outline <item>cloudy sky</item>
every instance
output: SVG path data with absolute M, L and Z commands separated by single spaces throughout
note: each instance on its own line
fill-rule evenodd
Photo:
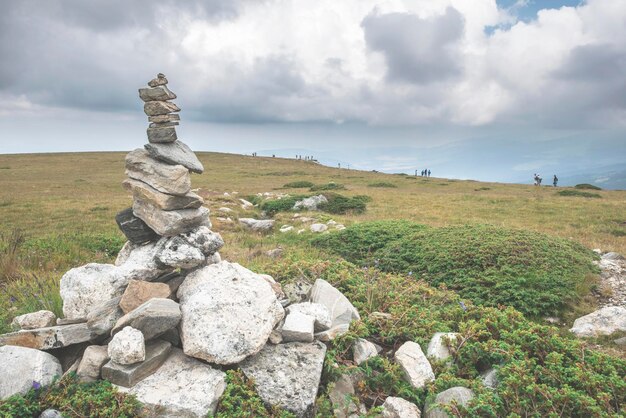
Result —
M 622 0 L 228 0 L 183 1 L 165 0 L 0 0 L 0 153 L 101 150 L 128 150 L 144 144 L 146 120 L 136 91 L 158 72 L 166 73 L 182 111 L 178 137 L 197 150 L 280 155 L 313 154 L 325 163 L 395 172 L 427 168 L 442 176 L 516 182 L 538 172 L 548 174 L 594 170 L 626 163 L 626 2 Z

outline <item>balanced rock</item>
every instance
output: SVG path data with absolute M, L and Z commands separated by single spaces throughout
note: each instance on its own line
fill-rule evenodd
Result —
M 275 345 L 268 344 L 258 354 L 245 360 L 240 366 L 245 375 L 254 381 L 257 392 L 264 402 L 287 410 L 300 417 L 305 416 L 312 410 L 316 398 L 326 351 L 326 346 L 318 341 L 310 343 L 295 342 Z
M 194 271 L 188 275 L 178 291 L 182 314 L 180 329 L 185 354 L 217 364 L 235 364 L 262 349 L 275 326 L 284 316 L 284 311 L 271 287 L 263 278 L 237 264 L 223 261 Z
M 43 350 L 56 349 L 88 341 L 97 336 L 88 327 L 86 323 L 58 326 L 27 330 L 23 330 L 11 333 L 0 335 L 0 345 L 10 345 L 19 346 Z
M 225 373 L 215 369 L 208 365 L 183 354 L 181 350 L 174 348 L 165 362 L 151 375 L 132 386 L 128 392 L 136 397 L 148 410 L 153 412 L 153 416 L 195 418 L 203 418 L 210 414 L 215 413 L 219 399 L 222 395 L 226 387 Z
M 102 366 L 109 360 L 108 350 L 108 346 L 91 345 L 86 348 L 76 372 L 81 382 L 89 382 L 94 381 L 100 378 L 101 370 Z
M 177 326 L 181 318 L 181 313 L 179 304 L 170 299 L 162 298 L 152 298 L 119 319 L 111 332 L 114 334 L 127 327 L 131 327 L 142 332 L 145 340 L 149 340 Z
M 46 310 L 42 310 L 35 312 L 26 314 L 15 317 L 11 325 L 16 329 L 21 329 L 26 330 L 39 328 L 43 328 L 53 326 L 56 324 L 56 316 L 53 312 Z
M 177 165 L 181 165 L 188 169 L 189 171 L 200 174 L 204 171 L 204 167 L 195 154 L 187 145 L 180 141 L 177 140 L 170 143 L 151 143 L 144 145 L 145 148 L 151 157 L 169 164 Z
M 435 376 L 431 366 L 418 343 L 407 341 L 395 352 L 394 359 L 400 366 L 404 372 L 405 378 L 414 388 L 422 388 L 429 382 L 434 380 Z
M 190 269 L 199 266 L 205 261 L 205 255 L 196 247 L 191 245 L 184 239 L 180 236 L 175 236 L 173 237 L 164 237 L 159 242 L 159 250 L 155 256 L 158 263 L 175 268 Z
M 421 418 L 421 412 L 418 407 L 414 404 L 401 398 L 397 397 L 387 397 L 385 401 L 382 406 L 383 407 L 382 418 Z
M 455 344 L 460 337 L 459 333 L 443 333 L 439 332 L 434 334 L 431 340 L 428 345 L 427 350 L 427 356 L 441 361 L 446 360 L 451 356 L 448 346 L 448 344 Z
M 156 78 L 151 80 L 148 84 L 151 87 L 155 87 L 168 84 L 168 81 L 164 74 L 160 73 L 158 73 Z
M 570 331 L 578 337 L 595 337 L 612 334 L 619 331 L 626 331 L 626 306 L 609 306 L 598 310 L 575 320 L 573 326 Z
M 140 218 L 161 236 L 171 236 L 183 233 L 202 225 L 210 225 L 209 217 L 209 210 L 205 207 L 200 207 L 196 209 L 188 209 L 172 211 L 166 211 L 162 210 L 153 204 L 140 199 L 135 199 L 133 206 L 134 214 Z
M 198 194 L 190 192 L 182 196 L 164 193 L 141 181 L 130 179 L 126 179 L 123 183 L 124 188 L 132 192 L 134 198 L 148 201 L 160 208 L 167 211 L 185 209 L 194 209 L 203 205 L 204 201 Z M 137 219 L 143 223 L 140 219 L 135 217 Z M 152 231 L 155 236 L 157 234 Z M 132 215 L 132 209 L 130 211 Z
M 108 334 L 112 329 L 116 323 L 124 314 L 122 310 L 119 306 L 122 296 L 117 297 L 104 302 L 94 307 L 87 316 L 87 326 L 94 334 L 99 335 Z
M 286 313 L 299 313 L 313 317 L 315 320 L 315 332 L 322 332 L 329 329 L 332 325 L 332 320 L 330 311 L 326 306 L 318 303 L 305 302 L 289 305 L 286 309 Z
M 177 112 L 181 111 L 179 107 L 173 103 L 164 101 L 153 101 L 144 103 L 144 111 L 146 115 L 150 116 L 154 116 L 165 115 L 169 113 Z
M 162 124 L 157 125 L 153 126 L 147 127 L 147 133 L 148 139 L 150 143 L 171 143 L 177 140 L 177 136 L 176 131 L 174 126 L 169 126 Z
M 114 335 L 108 346 L 108 354 L 112 362 L 122 365 L 128 365 L 144 361 L 145 359 L 145 349 L 144 336 L 140 331 L 129 326 L 127 326 Z
M 155 283 L 135 280 L 131 280 L 124 292 L 119 303 L 121 310 L 126 314 L 132 311 L 147 301 L 153 298 L 168 298 L 170 295 L 170 289 L 168 285 L 164 283 Z
M 343 294 L 323 279 L 317 279 L 312 288 L 310 294 L 310 298 L 311 302 L 323 305 L 329 310 L 332 321 L 331 328 L 327 331 L 318 334 L 316 337 L 323 341 L 328 341 L 348 331 L 351 320 L 360 320 L 360 316 L 357 310 Z
M 358 338 L 355 342 L 353 346 L 353 360 L 358 366 L 370 358 L 377 356 L 380 350 L 375 344 L 362 338 Z
M 474 397 L 473 391 L 467 388 L 458 386 L 460 387 L 453 387 L 442 392 L 437 395 L 432 403 L 428 401 L 425 407 L 425 418 L 447 418 L 450 416 L 439 406 L 444 405 L 449 405 L 453 404 L 465 407 L 469 405 L 469 403 Z
M 138 89 L 140 98 L 145 102 L 158 101 L 164 101 L 176 99 L 176 95 L 167 88 L 165 84 L 149 88 L 142 88 Z
M 188 169 L 181 165 L 173 165 L 159 161 L 151 157 L 145 149 L 137 149 L 127 154 L 126 159 L 126 175 L 133 179 L 141 181 L 147 184 L 161 192 L 174 195 L 184 196 L 190 192 L 191 188 L 191 181 Z
M 156 254 L 159 248 L 156 243 L 152 242 L 139 246 L 135 246 L 130 251 L 125 260 L 118 266 L 118 272 L 125 278 L 125 285 L 131 280 L 141 280 L 152 281 L 159 277 L 172 271 L 171 267 L 158 264 L 155 259 Z
M 200 226 L 200 227 L 181 234 L 180 236 L 191 245 L 199 249 L 204 255 L 208 256 L 213 254 L 223 247 L 224 242 L 220 234 L 213 232 L 206 226 Z
M 149 122 L 156 123 L 171 123 L 180 121 L 180 115 L 178 114 L 165 114 L 167 115 L 149 116 L 149 119 L 148 117 Z
M 314 326 L 315 318 L 297 311 L 288 313 L 282 328 L 282 340 L 286 342 L 312 342 L 314 338 Z
M 134 244 L 140 245 L 152 241 L 156 241 L 159 237 L 144 221 L 134 215 L 132 208 L 127 208 L 117 214 L 115 218 L 119 228 L 124 234 L 128 240 Z M 130 181 L 145 184 L 145 183 L 140 182 L 128 179 Z
M 268 231 L 272 229 L 276 220 L 259 220 L 251 218 L 239 218 L 239 222 L 246 227 L 252 230 L 261 232 L 262 231 Z
M 43 386 L 49 385 L 56 376 L 61 376 L 62 372 L 62 367 L 58 360 L 51 354 L 31 348 L 19 347 L 10 345 L 0 346 L 0 401 L 16 394 L 24 394 L 30 390 L 35 382 Z
M 143 361 L 126 365 L 117 363 L 111 360 L 103 366 L 101 370 L 102 378 L 122 387 L 131 387 L 156 371 L 163 363 L 167 358 L 171 349 L 171 343 L 161 340 L 154 340 L 145 344 L 145 358 Z

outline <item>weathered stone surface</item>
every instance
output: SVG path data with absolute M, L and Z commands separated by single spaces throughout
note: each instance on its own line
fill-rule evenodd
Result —
M 282 290 L 282 286 L 277 282 L 275 280 L 272 276 L 265 274 L 260 274 L 259 276 L 263 278 L 272 288 L 276 296 L 279 300 L 285 299 L 286 296 Z
M 147 343 L 145 347 L 145 360 L 131 365 L 123 365 L 110 361 L 103 366 L 101 370 L 102 378 L 107 380 L 117 385 L 125 387 L 130 387 L 153 373 L 166 361 L 171 349 L 171 345 L 168 341 L 154 340 Z
M 150 143 L 171 143 L 177 140 L 177 136 L 175 126 L 169 126 L 157 125 L 153 127 L 151 126 L 147 128 L 147 136 Z
M 127 208 L 116 215 L 115 219 L 120 229 L 131 243 L 139 245 L 152 241 L 156 241 L 159 237 L 147 224 L 133 214 L 132 208 Z
M 199 266 L 205 261 L 205 255 L 197 248 L 191 245 L 184 239 L 180 236 L 176 236 L 172 237 L 164 237 L 158 242 L 159 249 L 155 255 L 157 262 L 164 265 L 176 268 L 189 269 Z
M 60 376 L 62 373 L 62 368 L 58 360 L 50 354 L 30 348 L 12 346 L 12 345 L 0 346 L 0 400 L 3 400 L 15 394 L 23 394 L 32 388 L 33 382 L 36 382 L 43 386 L 50 384 L 55 376 Z
M 382 418 L 421 418 L 421 412 L 418 407 L 414 404 L 401 398 L 397 397 L 387 397 L 385 401 L 382 406 L 383 407 Z
M 154 116 L 165 115 L 169 113 L 178 112 L 180 111 L 180 108 L 172 102 L 160 101 L 153 101 L 144 103 L 144 111 L 146 115 L 150 116 Z
M 172 92 L 164 84 L 149 88 L 139 88 L 139 96 L 144 102 L 159 101 L 164 101 L 176 99 L 176 95 Z
M 494 389 L 495 389 L 498 384 L 497 372 L 494 368 L 490 368 L 492 369 L 489 369 L 483 373 L 481 373 L 480 377 L 484 385 L 489 388 Z
M 200 174 L 204 171 L 204 167 L 195 154 L 185 143 L 177 140 L 171 143 L 151 143 L 144 145 L 151 157 L 169 164 L 181 165 L 187 168 L 189 171 Z
M 185 354 L 217 364 L 231 364 L 239 362 L 249 356 L 258 352 L 266 342 L 275 325 L 283 318 L 284 312 L 271 287 L 267 282 L 256 274 L 237 264 L 223 261 L 194 271 L 188 275 L 178 291 L 181 306 L 182 318 L 180 329 Z
M 204 363 L 184 355 L 181 350 L 174 348 L 168 358 L 156 372 L 133 386 L 128 392 L 133 395 L 149 409 L 155 416 L 173 418 L 203 418 L 215 412 L 218 401 L 226 387 L 225 373 L 215 369 Z
M 165 211 L 160 209 L 156 206 L 144 200 L 135 199 L 133 206 L 134 214 L 142 219 L 153 229 L 159 234 L 163 236 L 171 236 L 183 233 L 202 225 L 206 225 L 210 224 L 208 217 L 209 215 L 209 210 L 203 206 L 196 209 L 188 209 L 173 211 Z
M 153 79 L 147 84 L 151 87 L 155 87 L 165 85 L 169 84 L 168 83 L 168 81 L 164 74 L 160 73 L 158 73 L 156 78 Z
M 66 319 L 68 318 L 57 318 L 56 323 L 56 325 L 62 326 L 65 325 L 70 325 L 83 323 L 87 322 L 87 318 Z
M 165 115 L 151 116 L 148 118 L 149 122 L 158 123 L 167 123 L 176 122 L 180 121 L 180 115 L 178 114 L 167 114 Z
M 29 329 L 43 328 L 53 326 L 56 324 L 56 316 L 53 312 L 45 310 L 41 310 L 36 312 L 26 314 L 15 317 L 11 324 L 14 329 L 31 330 Z
M 268 231 L 272 229 L 276 220 L 259 220 L 251 218 L 239 218 L 239 222 L 246 227 L 252 230 L 261 232 L 262 231 Z
M 298 279 L 296 280 L 285 284 L 282 289 L 286 296 L 292 304 L 303 302 L 309 299 L 310 292 L 312 288 L 312 284 L 303 279 Z
M 330 311 L 326 306 L 318 303 L 304 302 L 290 305 L 285 309 L 288 314 L 297 312 L 306 315 L 312 316 L 315 320 L 315 332 L 321 332 L 329 329 L 332 325 L 332 320 Z
M 418 343 L 407 341 L 395 352 L 394 359 L 401 367 L 404 373 L 406 379 L 413 387 L 418 388 L 424 387 L 426 383 L 435 379 L 435 376 L 431 366 Z
M 605 254 L 600 257 L 605 260 L 625 260 L 625 257 L 618 253 L 614 252 L 609 252 Z
M 354 386 L 350 375 L 342 374 L 337 381 L 332 384 L 332 388 L 329 392 L 329 398 L 333 406 L 334 418 L 355 418 L 359 417 L 359 409 L 354 402 L 355 392 Z
M 448 414 L 442 409 L 437 406 L 440 405 L 448 405 L 453 403 L 462 406 L 466 407 L 474 397 L 473 391 L 467 388 L 458 386 L 460 387 L 453 387 L 442 392 L 437 395 L 432 403 L 426 402 L 424 418 L 449 418 Z
M 130 178 L 144 182 L 160 192 L 180 196 L 184 196 L 190 192 L 191 188 L 191 181 L 188 169 L 181 165 L 173 165 L 163 162 L 151 157 L 147 151 L 143 149 L 136 149 L 127 154 L 126 159 L 126 175 Z
M 605 335 L 610 335 L 619 331 L 626 331 L 626 306 L 612 306 L 605 307 L 575 320 L 573 327 L 569 330 L 578 337 L 595 337 Z
M 310 225 L 310 231 L 315 233 L 319 233 L 324 232 L 328 230 L 328 226 L 324 224 L 319 223 L 315 223 Z
M 160 265 L 155 261 L 155 257 L 158 247 L 155 242 L 143 245 L 134 247 L 124 262 L 118 266 L 118 270 L 125 280 L 125 285 L 131 280 L 139 280 L 152 281 L 159 277 L 172 271 L 171 267 Z
M 124 313 L 119 306 L 121 300 L 121 296 L 109 300 L 93 308 L 89 313 L 87 317 L 87 325 L 90 330 L 97 335 L 101 335 L 108 334 L 115 325 L 118 319 L 122 317 Z
M 282 233 L 285 233 L 293 230 L 294 228 L 293 226 L 289 225 L 284 225 L 278 230 Z
M 149 185 L 140 181 L 131 179 L 126 179 L 123 183 L 124 188 L 132 192 L 134 198 L 145 200 L 150 202 L 163 210 L 167 211 L 185 209 L 194 209 L 200 207 L 204 202 L 203 198 L 194 193 L 190 192 L 183 196 L 167 194 L 163 193 Z M 152 231 L 153 235 L 158 237 L 157 234 Z M 137 219 L 143 223 L 140 219 L 135 217 Z M 132 215 L 132 207 L 130 211 Z M 155 240 L 153 238 L 149 240 Z
M 138 330 L 130 326 L 126 326 L 114 335 L 108 346 L 108 354 L 112 362 L 121 365 L 129 365 L 144 361 L 145 359 L 145 344 L 143 334 Z
M 377 356 L 380 350 L 375 344 L 362 338 L 358 338 L 355 342 L 353 346 L 353 360 L 358 366 L 370 358 Z
M 88 341 L 96 336 L 88 327 L 86 323 L 72 325 L 57 326 L 28 330 L 23 330 L 11 333 L 0 335 L 0 345 L 11 345 L 46 350 L 59 348 Z
M 39 418 L 64 418 L 62 414 L 57 410 L 53 409 L 45 409 L 39 416 Z
M 448 346 L 448 344 L 456 344 L 457 340 L 461 336 L 457 333 L 435 333 L 432 338 L 428 345 L 427 350 L 427 356 L 434 358 L 439 361 L 446 360 L 451 356 Z
M 118 253 L 115 261 L 114 262 L 114 266 L 119 266 L 126 262 L 131 253 L 133 249 L 135 249 L 137 245 L 133 244 L 130 240 L 128 242 L 127 240 Z M 127 209 L 130 210 L 132 214 L 132 208 Z
M 299 416 L 304 416 L 311 411 L 315 401 L 320 380 L 326 349 L 325 345 L 317 341 L 312 343 L 301 343 L 297 342 L 274 345 L 267 345 L 256 355 L 245 360 L 240 366 L 246 376 L 254 381 L 259 395 L 266 403 L 279 406 Z
M 314 326 L 315 318 L 297 311 L 295 311 L 288 314 L 285 319 L 282 329 L 282 338 L 284 342 L 312 342 L 314 337 Z
M 119 305 L 122 311 L 126 314 L 130 312 L 152 298 L 168 298 L 170 295 L 170 289 L 168 285 L 164 283 L 139 281 L 131 279 L 121 298 Z
M 310 294 L 310 302 L 317 303 L 324 305 L 330 312 L 332 320 L 332 324 L 330 330 L 319 333 L 316 337 L 323 341 L 328 341 L 347 331 L 352 320 L 360 320 L 360 316 L 357 310 L 343 294 L 323 279 L 317 279 L 312 288 Z
M 318 210 L 318 206 L 329 201 L 324 195 L 318 195 L 316 196 L 312 196 L 301 200 L 296 202 L 293 207 L 293 210 L 309 210 L 313 211 Z
M 206 226 L 201 226 L 197 228 L 181 234 L 181 238 L 187 241 L 191 245 L 201 250 L 204 255 L 212 255 L 224 246 L 224 242 L 220 234 L 212 231 Z
M 99 379 L 102 366 L 109 360 L 108 350 L 107 346 L 91 345 L 86 348 L 76 372 L 81 382 L 89 382 Z
M 170 299 L 160 298 L 152 298 L 119 319 L 111 333 L 115 334 L 124 328 L 129 326 L 142 332 L 145 340 L 149 340 L 177 326 L 181 318 L 181 311 L 178 303 Z

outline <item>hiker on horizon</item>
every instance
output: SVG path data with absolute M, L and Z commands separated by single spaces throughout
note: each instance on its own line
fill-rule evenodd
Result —
M 559 178 L 555 175 L 554 174 L 553 181 L 553 186 L 556 187 L 557 187 L 558 179 Z
M 431 173 L 430 168 L 427 173 L 427 176 L 430 177 L 431 175 Z

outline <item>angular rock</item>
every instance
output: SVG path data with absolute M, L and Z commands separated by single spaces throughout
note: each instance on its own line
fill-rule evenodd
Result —
M 619 345 L 617 346 L 622 346 L 622 347 L 626 346 L 626 337 L 622 337 L 615 340 L 614 339 L 614 344 Z
M 304 302 L 290 305 L 285 309 L 288 314 L 297 312 L 305 315 L 312 316 L 315 320 L 315 332 L 320 332 L 328 330 L 332 325 L 332 320 L 330 311 L 326 306 L 318 303 Z
M 160 73 L 158 73 L 156 78 L 153 79 L 147 84 L 151 87 L 155 87 L 165 85 L 169 84 L 168 83 L 168 81 L 164 74 Z
M 158 240 L 159 236 L 144 222 L 133 214 L 132 208 L 127 208 L 116 215 L 115 219 L 120 229 L 131 243 L 139 245 Z
M 314 326 L 315 318 L 297 311 L 295 311 L 288 314 L 283 325 L 281 334 L 284 342 L 312 342 L 314 337 Z
M 204 167 L 195 154 L 186 144 L 177 140 L 171 143 L 149 143 L 144 146 L 151 157 L 157 160 L 163 161 L 168 164 L 181 165 L 188 169 L 189 171 L 200 174 L 204 171 Z
M 70 325 L 83 323 L 87 322 L 87 319 L 85 318 L 68 319 L 64 318 L 57 318 L 56 323 L 56 325 L 62 326 L 65 325 Z
M 183 196 L 187 195 L 191 189 L 191 181 L 188 169 L 181 165 L 173 165 L 163 162 L 151 157 L 147 151 L 143 149 L 136 149 L 127 154 L 126 159 L 126 175 L 131 178 L 146 183 L 158 191 L 172 195 Z
M 308 210 L 313 211 L 318 210 L 319 205 L 323 204 L 328 202 L 328 199 L 323 195 L 316 195 L 318 196 L 313 196 L 297 201 L 294 205 L 292 209 L 295 210 Z
M 394 359 L 400 366 L 404 372 L 405 378 L 414 388 L 421 388 L 425 386 L 427 382 L 434 380 L 435 376 L 431 366 L 418 343 L 407 341 L 395 352 Z
M 454 404 L 466 407 L 474 397 L 473 391 L 467 388 L 458 386 L 460 387 L 453 387 L 437 394 L 433 402 L 427 402 L 425 409 L 425 418 L 448 418 L 449 416 L 443 409 L 438 407 L 440 405 L 445 405 Z
M 451 356 L 451 354 L 448 348 L 448 344 L 454 345 L 461 336 L 457 333 L 443 333 L 439 332 L 434 334 L 431 340 L 428 345 L 427 350 L 427 356 L 434 358 L 441 361 L 446 360 Z
M 150 116 L 154 116 L 165 115 L 169 113 L 178 112 L 180 111 L 180 108 L 176 105 L 174 103 L 162 101 L 152 101 L 144 103 L 144 111 L 146 115 Z
M 139 88 L 139 96 L 144 102 L 159 101 L 164 101 L 176 99 L 176 95 L 172 92 L 164 84 L 149 88 Z
M 152 298 L 168 298 L 171 293 L 169 286 L 164 283 L 139 281 L 131 279 L 121 298 L 119 305 L 122 311 L 126 314 L 130 312 Z
M 598 310 L 575 320 L 573 326 L 570 331 L 578 337 L 595 337 L 605 335 L 610 335 L 619 331 L 626 331 L 626 306 L 609 306 Z
M 165 115 L 151 116 L 148 118 L 149 122 L 158 123 L 169 123 L 176 122 L 180 121 L 180 115 L 178 114 L 167 114 Z
M 360 338 L 355 341 L 353 348 L 353 360 L 358 366 L 370 358 L 377 356 L 380 351 L 378 347 L 373 343 L 364 339 Z
M 330 312 L 332 320 L 332 324 L 330 330 L 321 333 L 315 336 L 323 341 L 328 341 L 346 332 L 349 328 L 351 320 L 360 320 L 360 316 L 357 310 L 343 294 L 323 279 L 317 279 L 312 288 L 310 294 L 310 298 L 311 302 L 324 305 Z
M 315 223 L 310 225 L 310 231 L 316 233 L 324 232 L 328 230 L 328 226 L 324 224 L 319 223 Z
M 218 401 L 226 387 L 225 373 L 195 359 L 185 356 L 180 349 L 173 348 L 168 358 L 156 372 L 133 386 L 128 392 L 133 395 L 154 414 L 150 416 L 190 418 L 203 418 L 210 414 L 215 413 Z
M 86 348 L 76 372 L 81 382 L 89 382 L 94 381 L 100 378 L 100 372 L 102 367 L 109 359 L 108 350 L 107 346 L 91 345 Z
M 185 354 L 217 364 L 235 364 L 262 349 L 275 326 L 284 317 L 284 311 L 270 285 L 258 275 L 237 264 L 223 261 L 194 271 L 188 275 L 178 291 L 181 306 L 182 318 L 180 329 Z
M 157 262 L 163 265 L 176 268 L 189 269 L 199 266 L 205 261 L 205 255 L 197 248 L 191 245 L 184 239 L 180 236 L 175 236 L 173 237 L 163 238 L 158 242 L 159 249 L 155 255 Z
M 142 333 L 146 341 L 151 339 L 177 326 L 181 319 L 181 311 L 178 303 L 170 299 L 160 298 L 154 298 L 147 301 L 132 311 L 120 318 L 111 332 L 115 334 L 124 328 L 129 326 L 138 330 Z
M 239 218 L 239 222 L 246 227 L 254 231 L 268 231 L 272 229 L 276 220 L 259 220 L 251 218 Z
M 498 384 L 497 371 L 493 368 L 491 368 L 486 371 L 482 373 L 481 373 L 480 377 L 482 381 L 485 386 L 491 389 L 495 389 Z
M 355 418 L 359 416 L 359 409 L 354 402 L 355 394 L 354 386 L 351 377 L 343 373 L 335 383 L 334 381 L 332 388 L 329 392 L 329 398 L 333 406 L 334 418 Z
M 56 316 L 53 312 L 46 310 L 41 310 L 36 312 L 26 314 L 15 317 L 11 324 L 14 329 L 31 330 L 29 329 L 43 328 L 53 326 L 56 324 Z
M 57 326 L 28 330 L 23 330 L 11 333 L 0 335 L 0 345 L 11 345 L 32 348 L 42 350 L 46 350 L 60 348 L 88 341 L 97 336 L 88 327 L 85 323 L 71 325 Z
M 245 375 L 254 381 L 257 392 L 264 402 L 287 410 L 299 416 L 304 416 L 312 410 L 316 398 L 326 351 L 326 346 L 322 343 L 316 341 L 312 343 L 301 343 L 297 342 L 274 345 L 267 345 L 256 355 L 245 360 L 240 366 Z
M 177 140 L 177 136 L 176 131 L 174 126 L 169 126 L 157 125 L 153 127 L 151 126 L 147 128 L 147 133 L 148 139 L 150 143 L 171 143 Z
M 163 193 L 149 185 L 140 181 L 131 179 L 127 179 L 122 183 L 124 188 L 132 192 L 134 198 L 148 201 L 163 210 L 167 211 L 185 209 L 192 209 L 199 208 L 204 202 L 203 198 L 194 193 L 190 192 L 183 196 L 167 194 Z M 157 234 L 152 231 L 153 235 L 158 237 Z M 135 217 L 144 224 L 140 219 Z M 132 207 L 130 211 L 132 215 Z M 150 241 L 154 240 L 153 237 Z
M 122 296 L 117 297 L 109 300 L 93 308 L 89 313 L 87 317 L 87 326 L 95 335 L 100 335 L 108 334 L 112 329 L 116 323 L 124 314 L 119 305 Z
M 382 406 L 383 407 L 382 418 L 421 418 L 421 412 L 419 408 L 414 404 L 401 398 L 397 397 L 387 397 L 385 401 Z
M 36 349 L 8 345 L 4 346 L 0 346 L 0 401 L 16 394 L 24 394 L 33 387 L 33 381 L 43 386 L 49 385 L 56 376 L 61 376 L 62 372 L 61 363 L 52 355 Z
M 125 387 L 131 387 L 153 373 L 166 361 L 171 349 L 171 345 L 168 341 L 154 340 L 145 344 L 145 360 L 141 362 L 129 365 L 121 365 L 109 360 L 101 369 L 102 378 L 107 380 L 117 385 Z
M 288 299 L 293 304 L 303 302 L 309 299 L 310 292 L 312 288 L 312 284 L 302 279 L 297 279 L 282 286 L 283 291 Z
M 144 361 L 146 355 L 144 337 L 140 331 L 129 326 L 126 326 L 113 336 L 112 340 L 108 343 L 108 355 L 113 363 L 121 365 L 130 365 Z
M 118 266 L 118 272 L 124 277 L 126 285 L 131 280 L 141 280 L 152 281 L 159 277 L 172 271 L 171 267 L 158 264 L 155 259 L 155 255 L 159 248 L 156 243 L 151 243 L 140 246 L 135 246 L 122 264 Z
M 125 242 L 118 254 L 114 263 L 115 266 L 119 266 L 123 264 L 123 263 L 127 261 L 131 253 L 136 247 L 135 243 L 134 245 L 130 240 Z M 130 210 L 132 214 L 132 208 L 130 208 L 126 210 Z
M 196 209 L 188 209 L 173 211 L 165 211 L 160 209 L 156 206 L 144 200 L 135 199 L 133 206 L 134 214 L 139 217 L 160 235 L 165 236 L 171 236 L 183 233 L 203 225 L 209 225 L 209 210 L 205 207 L 200 207 Z
M 202 226 L 182 234 L 181 237 L 191 245 L 199 249 L 204 255 L 208 256 L 213 254 L 223 247 L 224 242 L 220 234 L 212 231 L 206 226 Z

